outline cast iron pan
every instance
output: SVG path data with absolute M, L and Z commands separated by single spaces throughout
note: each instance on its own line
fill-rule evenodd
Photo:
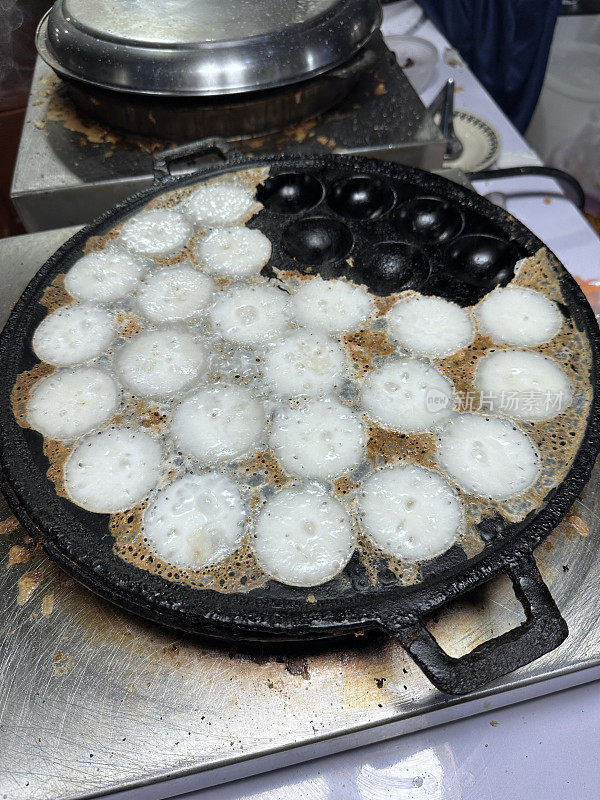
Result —
M 0 464 L 3 492 L 26 531 L 41 539 L 49 556 L 87 587 L 120 606 L 149 619 L 188 632 L 232 639 L 289 641 L 330 636 L 378 626 L 394 634 L 439 690 L 455 694 L 470 692 L 557 647 L 567 637 L 567 627 L 535 565 L 532 550 L 553 530 L 588 480 L 600 443 L 600 401 L 598 389 L 600 338 L 594 314 L 572 277 L 562 269 L 559 280 L 567 303 L 564 310 L 587 337 L 594 358 L 590 378 L 594 391 L 585 437 L 566 479 L 523 522 L 511 523 L 500 517 L 484 519 L 478 527 L 485 546 L 480 554 L 469 559 L 458 545 L 425 565 L 420 583 L 403 587 L 383 562 L 375 585 L 371 584 L 356 553 L 341 576 L 312 590 L 317 602 L 306 603 L 306 591 L 272 581 L 247 593 L 223 593 L 186 587 L 130 565 L 114 554 L 107 516 L 89 513 L 58 496 L 46 475 L 48 463 L 42 452 L 42 438 L 37 432 L 20 428 L 14 420 L 9 397 L 17 375 L 38 362 L 30 347 L 32 333 L 47 311 L 37 302 L 44 288 L 81 256 L 87 238 L 105 233 L 160 193 L 240 168 L 268 165 L 272 177 L 258 193 L 266 208 L 249 223 L 262 229 L 274 242 L 271 266 L 310 265 L 325 277 L 343 275 L 348 268 L 345 257 L 356 256 L 352 278 L 380 294 L 411 287 L 469 304 L 512 277 L 516 260 L 535 253 L 543 243 L 508 214 L 472 192 L 435 175 L 396 164 L 338 155 L 243 157 L 216 139 L 162 153 L 157 159 L 154 185 L 126 200 L 75 235 L 44 264 L 18 301 L 0 339 Z M 461 658 L 448 657 L 423 625 L 423 616 L 500 572 L 508 574 L 527 615 L 523 625 L 483 644 Z M 225 163 L 177 178 L 170 176 L 170 162 L 216 150 Z

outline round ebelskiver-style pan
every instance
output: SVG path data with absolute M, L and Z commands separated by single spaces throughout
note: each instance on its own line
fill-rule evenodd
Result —
M 249 224 L 262 229 L 273 241 L 273 256 L 267 268 L 309 265 L 327 278 L 348 272 L 347 258 L 354 255 L 352 280 L 365 283 L 377 295 L 412 287 L 470 305 L 496 285 L 509 281 L 518 258 L 536 253 L 543 243 L 509 215 L 477 195 L 438 176 L 396 164 L 338 155 L 241 157 L 216 139 L 165 152 L 157 159 L 154 185 L 116 206 L 76 234 L 43 265 L 17 303 L 0 338 L 0 465 L 3 490 L 15 513 L 29 533 L 40 538 L 49 556 L 87 587 L 120 606 L 148 619 L 189 632 L 231 639 L 290 641 L 331 636 L 376 626 L 393 633 L 438 689 L 455 694 L 467 693 L 555 648 L 567 637 L 567 627 L 535 565 L 532 550 L 553 530 L 588 480 L 600 443 L 600 402 L 598 388 L 600 338 L 596 320 L 583 294 L 564 268 L 558 278 L 565 301 L 563 309 L 590 344 L 593 397 L 582 443 L 565 478 L 525 520 L 514 524 L 501 517 L 484 518 L 477 527 L 485 547 L 477 556 L 469 558 L 457 544 L 445 554 L 424 564 L 418 584 L 403 586 L 382 560 L 375 584 L 369 578 L 357 552 L 339 577 L 310 590 L 313 602 L 307 602 L 307 591 L 271 581 L 248 592 L 218 592 L 177 583 L 124 562 L 114 551 L 107 515 L 89 513 L 58 496 L 46 473 L 48 466 L 39 433 L 16 425 L 9 397 L 17 375 L 38 363 L 30 344 L 33 331 L 47 312 L 38 302 L 46 286 L 80 257 L 88 237 L 104 234 L 161 193 L 231 171 L 268 165 L 271 177 L 258 193 L 265 207 Z M 440 648 L 422 622 L 425 615 L 502 571 L 509 575 L 527 616 L 523 625 L 483 644 L 461 658 L 451 658 Z M 216 149 L 223 162 L 182 177 L 170 177 L 169 163 Z M 418 201 L 429 209 L 431 237 L 418 240 L 403 228 L 403 218 Z M 362 175 L 359 184 L 348 180 Z

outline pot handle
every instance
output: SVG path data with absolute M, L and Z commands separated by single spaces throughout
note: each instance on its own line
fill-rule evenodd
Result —
M 396 624 L 388 620 L 380 620 L 381 625 L 396 636 L 407 651 L 437 689 L 448 694 L 460 695 L 475 691 L 494 680 L 535 660 L 560 645 L 568 635 L 568 628 L 543 579 L 531 554 L 506 566 L 505 571 L 512 580 L 514 590 L 526 613 L 526 620 L 518 627 L 483 643 L 470 652 L 458 658 L 449 656 L 440 646 L 421 620 Z
M 225 162 L 229 161 L 233 155 L 239 153 L 230 143 L 223 139 L 216 137 L 211 137 L 192 142 L 157 153 L 153 156 L 153 165 L 154 183 L 160 183 L 172 177 L 170 169 L 170 165 L 175 162 L 181 160 L 213 153 L 218 155 Z

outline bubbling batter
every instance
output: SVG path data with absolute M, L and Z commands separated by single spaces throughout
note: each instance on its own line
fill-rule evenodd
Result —
M 77 301 L 49 313 L 33 334 L 32 347 L 42 364 L 20 374 L 12 394 L 17 422 L 44 435 L 51 477 L 61 494 L 91 513 L 110 514 L 116 553 L 134 566 L 195 587 L 242 591 L 276 580 L 295 587 L 318 586 L 344 570 L 359 543 L 360 568 L 376 583 L 382 558 L 396 575 L 419 574 L 420 563 L 439 556 L 458 544 L 469 558 L 483 547 L 476 524 L 489 514 L 520 522 L 562 478 L 581 440 L 571 439 L 590 397 L 584 337 L 561 312 L 562 295 L 549 257 L 537 256 L 520 263 L 513 283 L 493 290 L 472 309 L 410 291 L 377 298 L 361 284 L 283 268 L 271 279 L 261 272 L 273 254 L 271 240 L 258 228 L 244 226 L 262 207 L 253 191 L 268 173 L 261 168 L 165 193 L 94 245 L 64 276 L 64 288 Z M 482 402 L 476 412 L 460 403 L 468 395 Z
M 442 471 L 465 492 L 495 500 L 503 500 L 521 495 L 534 484 L 539 472 L 539 455 L 531 439 L 521 430 L 509 422 L 499 418 L 477 414 L 465 413 L 452 418 L 438 434 L 437 462 Z
M 64 472 L 64 483 L 69 498 L 78 505 L 91 512 L 110 514 L 130 508 L 145 498 L 156 485 L 163 469 L 160 444 L 146 432 L 124 428 L 112 428 L 90 434 L 79 441 L 65 463 Z
M 327 582 L 340 572 L 350 559 L 355 548 L 356 538 L 350 518 L 340 502 L 318 488 L 304 489 L 293 487 L 282 490 L 265 504 L 257 518 L 256 525 L 250 541 L 258 563 L 269 577 L 292 586 L 315 586 Z
M 434 557 L 448 550 L 456 540 L 461 531 L 463 520 L 461 504 L 458 494 L 439 473 L 408 463 L 378 471 L 365 481 L 359 493 L 359 504 L 364 533 L 386 553 L 408 561 L 417 561 Z
M 526 347 L 534 347 L 549 341 L 556 336 L 562 326 L 562 315 L 557 304 L 538 291 L 509 285 L 495 290 L 489 294 L 476 306 L 475 311 L 480 331 L 490 336 L 495 342 Z
M 222 474 L 212 472 L 199 475 L 185 475 L 158 491 L 143 514 L 143 532 L 150 542 L 153 549 L 162 559 L 173 565 L 196 569 L 219 562 L 226 558 L 238 547 L 241 542 L 246 511 L 238 489 L 232 481 Z

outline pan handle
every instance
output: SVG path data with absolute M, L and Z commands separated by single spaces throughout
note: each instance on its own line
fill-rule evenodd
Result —
M 563 187 L 568 187 L 567 194 L 570 194 L 572 201 L 580 211 L 584 211 L 585 201 L 585 194 L 581 185 L 573 175 L 557 168 L 545 166 L 521 166 L 464 173 L 469 181 L 486 181 L 511 177 L 530 176 L 538 176 L 555 178 Z
M 441 691 L 455 696 L 475 691 L 494 680 L 540 657 L 560 645 L 568 635 L 568 628 L 540 574 L 532 554 L 506 565 L 505 571 L 512 580 L 514 590 L 526 613 L 526 620 L 518 627 L 485 642 L 467 654 L 458 658 L 451 657 L 443 650 L 421 620 L 396 624 L 387 620 L 380 620 L 381 625 L 393 633 L 429 679 Z
M 183 159 L 187 159 L 213 153 L 217 154 L 225 163 L 230 160 L 232 155 L 238 152 L 230 143 L 223 139 L 216 137 L 209 137 L 156 153 L 153 158 L 154 183 L 159 183 L 171 178 L 170 164 Z

